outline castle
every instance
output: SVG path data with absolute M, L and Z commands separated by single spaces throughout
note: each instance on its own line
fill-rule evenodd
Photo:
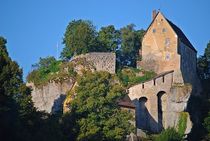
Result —
M 199 80 L 196 71 L 196 60 L 197 52 L 196 50 L 184 34 L 178 27 L 166 18 L 164 16 L 160 11 L 153 11 L 152 17 L 152 21 L 145 33 L 142 43 L 142 47 L 139 53 L 142 58 L 141 61 L 137 61 L 137 68 L 143 68 L 146 70 L 151 70 L 159 74 L 150 80 L 133 86 L 128 89 L 128 94 L 125 99 L 119 102 L 119 105 L 122 109 L 132 111 L 135 115 L 137 131 L 137 135 L 142 133 L 145 130 L 156 133 L 169 127 L 175 127 L 177 124 L 182 112 L 186 111 L 188 100 L 191 95 L 199 95 L 201 90 Z M 58 111 L 63 100 L 59 101 L 61 96 L 66 94 L 66 92 L 74 86 L 73 80 L 70 79 L 61 84 L 59 83 L 52 82 L 41 88 L 36 88 L 33 84 L 32 99 L 36 107 L 40 110 L 44 110 L 48 112 Z M 84 57 L 93 64 L 97 71 L 103 70 L 111 73 L 115 73 L 116 57 L 114 53 L 87 53 L 89 54 L 77 56 L 75 59 L 79 57 Z M 189 133 L 191 129 L 192 125 L 189 114 L 188 113 L 187 122 L 187 128 L 185 133 Z M 59 102 L 57 108 L 55 102 L 55 101 Z
M 159 132 L 163 129 L 170 127 L 176 127 L 179 118 L 181 113 L 186 110 L 187 106 L 188 100 L 191 94 L 195 95 L 199 95 L 200 91 L 200 85 L 196 70 L 196 60 L 197 52 L 196 50 L 181 30 L 174 24 L 169 20 L 159 11 L 153 11 L 152 16 L 152 21 L 147 30 L 143 38 L 142 43 L 142 47 L 139 52 L 142 57 L 142 60 L 137 62 L 137 68 L 143 68 L 149 70 L 155 71 L 158 75 L 151 80 L 136 85 L 129 88 L 129 92 L 128 94 L 130 98 L 136 106 L 136 124 L 137 128 L 141 131 L 145 130 L 153 132 Z M 189 131 L 192 125 L 188 116 L 188 129 Z

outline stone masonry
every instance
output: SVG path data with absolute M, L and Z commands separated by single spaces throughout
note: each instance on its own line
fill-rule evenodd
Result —
M 190 42 L 181 30 L 174 24 L 169 20 L 163 16 L 161 12 L 156 13 L 154 10 L 152 16 L 152 21 L 147 30 L 143 38 L 142 44 L 142 48 L 139 52 L 142 56 L 142 60 L 137 62 L 137 67 L 142 68 L 146 70 L 151 70 L 155 72 L 159 75 L 151 80 L 136 85 L 129 88 L 129 97 L 134 103 L 136 107 L 136 118 L 137 134 L 145 130 L 156 133 L 160 131 L 169 127 L 176 127 L 181 113 L 185 111 L 187 106 L 188 101 L 191 94 L 199 95 L 201 90 L 199 80 L 197 76 L 196 69 L 196 60 L 197 52 Z M 190 118 L 188 113 L 188 116 L 186 134 L 190 132 L 192 125 Z
M 92 63 L 96 70 L 97 71 L 106 71 L 113 74 L 115 73 L 116 61 L 116 57 L 115 53 L 105 52 L 93 52 L 89 53 L 80 55 L 74 57 L 73 60 L 77 58 L 86 58 L 86 60 Z

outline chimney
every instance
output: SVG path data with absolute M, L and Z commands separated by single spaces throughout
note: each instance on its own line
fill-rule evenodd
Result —
M 157 14 L 156 10 L 153 10 L 152 15 L 152 20 L 154 20 L 154 18 L 155 18 Z

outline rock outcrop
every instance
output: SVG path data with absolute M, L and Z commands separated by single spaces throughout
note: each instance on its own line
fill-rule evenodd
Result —
M 66 73 L 65 78 L 60 79 L 59 77 L 54 80 L 51 80 L 46 84 L 40 86 L 36 86 L 31 82 L 26 85 L 32 88 L 32 99 L 36 108 L 41 111 L 45 111 L 49 113 L 55 113 L 63 110 L 63 102 L 65 106 L 66 104 L 64 103 L 68 103 L 68 99 L 64 102 L 65 99 L 68 91 L 72 88 L 75 82 L 75 77 L 77 76 L 68 76 L 68 67 L 71 67 L 78 75 L 82 75 L 83 70 L 96 71 L 107 71 L 112 74 L 115 73 L 116 57 L 115 53 L 98 52 L 92 52 L 94 53 L 89 53 L 82 55 L 77 56 L 72 59 L 66 66 L 64 73 Z
M 66 92 L 73 86 L 74 82 L 72 79 L 69 79 L 65 81 L 60 83 L 59 81 L 59 83 L 53 82 L 55 81 L 48 83 L 48 84 L 41 87 L 37 87 L 32 84 L 34 83 L 28 83 L 27 85 L 33 89 L 31 90 L 33 90 L 31 94 L 32 96 L 32 101 L 34 102 L 34 106 L 40 111 L 44 111 L 50 113 L 55 113 L 61 111 L 63 105 L 62 104 L 64 100 L 66 97 Z

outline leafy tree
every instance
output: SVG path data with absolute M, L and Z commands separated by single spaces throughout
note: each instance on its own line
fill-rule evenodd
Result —
M 97 33 L 94 26 L 93 25 L 90 21 L 82 20 L 72 20 L 67 27 L 66 31 L 64 35 L 63 43 L 65 44 L 65 48 L 63 50 L 61 54 L 61 58 L 65 60 L 69 60 L 72 56 L 82 54 L 93 51 L 95 51 L 97 46 L 97 41 L 96 39 Z
M 120 42 L 120 35 L 119 31 L 115 29 L 114 25 L 110 25 L 106 27 L 102 27 L 99 32 L 98 35 L 98 40 L 100 44 L 101 48 L 102 46 L 102 51 L 104 51 L 115 52 L 118 47 L 118 46 Z
M 6 50 L 6 46 L 7 40 L 2 37 L 0 37 L 0 84 L 1 82 L 0 89 L 0 138 L 2 139 L 8 136 L 7 140 L 13 140 L 17 137 L 16 135 L 19 131 L 15 129 L 21 126 L 16 124 L 20 122 L 20 115 L 18 107 L 23 108 L 21 104 L 24 104 L 19 101 L 19 96 L 25 92 L 19 89 L 23 84 L 22 75 L 22 70 L 21 70 L 16 62 L 11 60 L 11 59 L 8 55 L 7 48 Z M 27 105 L 33 104 L 31 102 L 26 99 L 21 99 L 27 101 Z M 26 113 L 29 114 L 31 113 Z
M 201 79 L 206 80 L 210 78 L 210 41 L 207 45 L 207 47 L 205 49 L 204 55 L 200 56 L 198 59 L 197 66 L 198 64 L 198 72 Z
M 206 48 L 205 49 L 204 56 L 206 57 L 207 61 L 210 61 L 210 40 L 209 43 L 208 43 Z
M 199 74 L 203 90 L 202 100 L 202 104 L 199 103 L 197 107 L 202 107 L 199 110 L 199 112 L 201 112 L 200 120 L 203 121 L 203 126 L 203 127 L 201 126 L 196 133 L 198 132 L 204 127 L 206 129 L 206 133 L 203 133 L 202 131 L 202 137 L 204 137 L 204 140 L 210 140 L 210 125 L 209 127 L 210 119 L 210 107 L 209 103 L 210 99 L 210 86 L 209 88 L 210 80 L 210 41 L 208 42 L 203 55 L 202 55 L 198 58 L 197 65 L 198 74 Z M 193 112 L 194 110 L 196 108 L 193 108 Z
M 30 93 L 32 91 L 23 83 L 22 76 L 22 71 L 19 67 L 17 63 L 10 58 L 6 48 L 6 39 L 0 36 L 0 84 L 1 82 L 0 89 L 0 140 L 13 141 L 24 141 L 49 140 L 47 139 L 54 141 L 63 139 L 59 127 L 60 126 L 57 121 L 48 115 L 44 113 L 36 111 L 36 108 L 34 108 Z
M 124 96 L 125 94 L 121 86 L 115 82 L 113 78 L 109 73 L 105 72 L 95 72 L 97 73 L 86 72 L 82 77 L 78 78 L 78 85 L 75 90 L 77 94 L 71 105 L 71 112 L 76 118 L 75 123 L 71 123 L 74 125 L 75 124 L 74 132 L 77 140 L 83 141 L 84 140 L 99 140 L 103 141 L 107 140 L 118 140 L 120 141 L 124 139 L 126 135 L 133 131 L 133 128 L 129 121 L 132 117 L 130 114 L 124 111 L 120 110 L 116 102 L 120 98 Z
M 45 58 L 40 58 L 39 62 L 31 66 L 35 69 L 32 72 L 31 71 L 27 77 L 27 81 L 29 82 L 33 82 L 36 86 L 40 86 L 39 85 L 47 83 L 50 78 L 51 77 L 54 75 L 51 75 L 57 73 L 60 69 L 61 61 L 57 61 L 54 57 L 50 56 L 49 56 Z
M 36 69 L 40 68 L 44 68 L 48 67 L 52 64 L 56 62 L 56 60 L 53 56 L 49 56 L 45 58 L 41 58 L 40 56 L 39 62 L 33 65 L 33 67 L 37 68 Z
M 134 24 L 130 24 L 125 27 L 121 28 L 121 48 L 118 53 L 119 62 L 120 66 L 129 66 L 134 67 L 136 66 L 136 62 L 139 58 L 139 50 L 141 47 L 141 40 L 143 36 L 144 32 L 144 30 L 141 30 L 137 31 L 134 29 L 135 25 Z

